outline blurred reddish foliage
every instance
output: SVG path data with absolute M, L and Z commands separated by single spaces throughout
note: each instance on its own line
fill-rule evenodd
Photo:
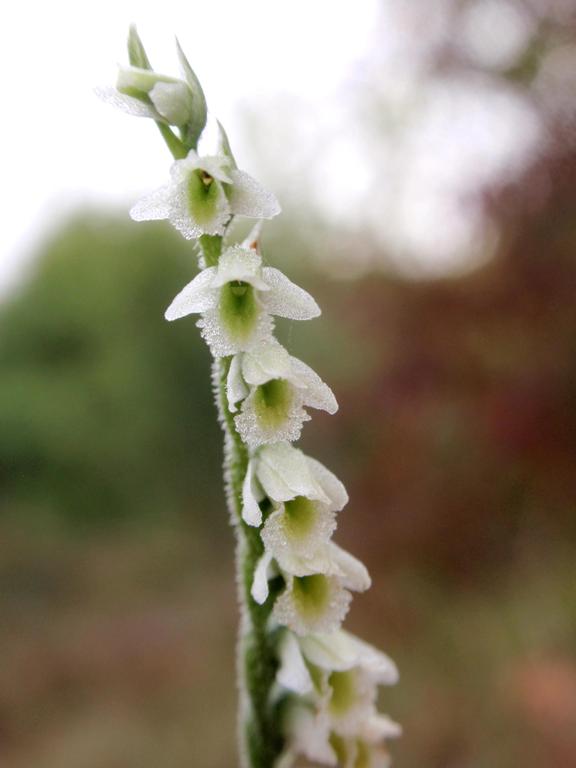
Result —
M 482 269 L 466 277 L 432 283 L 380 281 L 373 278 L 338 298 L 360 335 L 377 336 L 382 351 L 363 391 L 349 391 L 343 403 L 339 429 L 354 437 L 348 453 L 361 452 L 367 459 L 352 491 L 357 514 L 374 532 L 370 542 L 359 542 L 363 551 L 372 548 L 384 561 L 408 559 L 437 566 L 463 579 L 488 562 L 509 559 L 512 548 L 533 537 L 576 538 L 576 359 L 573 352 L 576 333 L 576 153 L 564 151 L 561 155 L 542 157 L 519 184 L 492 193 L 485 202 L 499 221 L 502 234 L 497 256 Z M 354 525 L 359 539 L 364 526 Z M 382 525 L 373 525 L 378 514 Z

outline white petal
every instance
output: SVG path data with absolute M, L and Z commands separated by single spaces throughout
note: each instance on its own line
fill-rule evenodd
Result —
M 280 206 L 274 194 L 268 191 L 247 173 L 234 169 L 229 172 L 233 183 L 228 192 L 232 214 L 253 218 L 270 219 L 280 213 Z
M 250 460 L 242 487 L 242 500 L 243 504 L 242 511 L 242 517 L 248 525 L 255 526 L 260 526 L 262 522 L 262 514 L 253 489 L 254 479 L 254 475 L 253 462 Z
M 126 113 L 134 116 L 151 118 L 157 120 L 162 118 L 157 112 L 152 105 L 144 102 L 139 99 L 118 92 L 115 88 L 107 87 L 97 87 L 94 92 L 101 100 L 115 107 L 120 109 Z
M 217 300 L 217 294 L 213 288 L 213 282 L 216 271 L 216 267 L 210 267 L 200 272 L 175 298 L 166 311 L 165 316 L 167 320 L 174 320 L 185 316 L 192 313 L 202 313 L 214 307 Z
M 256 566 L 254 573 L 253 581 L 251 589 L 251 594 L 254 600 L 259 604 L 263 604 L 268 597 L 269 591 L 268 580 L 270 576 L 270 569 L 272 558 L 270 554 L 265 551 Z
M 244 355 L 242 363 L 242 374 L 246 383 L 252 386 L 258 386 L 273 379 L 289 377 L 291 367 L 290 355 L 277 341 L 270 341 L 256 347 Z
M 164 186 L 150 193 L 137 201 L 130 211 L 130 215 L 133 220 L 138 221 L 160 220 L 169 218 L 171 210 L 171 192 L 169 186 Z
M 242 353 L 238 353 L 232 358 L 227 377 L 226 390 L 229 410 L 234 413 L 237 409 L 237 403 L 244 399 L 248 395 L 249 390 L 242 376 L 241 370 L 242 364 Z
M 375 743 L 384 739 L 391 738 L 396 738 L 402 735 L 402 727 L 385 715 L 378 714 L 373 716 L 366 720 L 362 729 L 361 734 L 362 738 L 371 743 Z
M 351 554 L 332 542 L 328 545 L 330 550 L 330 557 L 334 574 L 340 577 L 342 584 L 346 587 L 355 591 L 366 591 L 371 585 L 371 579 L 365 565 Z
M 317 317 L 321 314 L 321 310 L 311 295 L 288 279 L 280 270 L 266 266 L 263 270 L 263 278 L 270 288 L 269 292 L 263 299 L 265 307 L 271 314 L 295 320 L 307 320 Z
M 149 96 L 158 113 L 164 117 L 169 123 L 180 127 L 189 121 L 191 114 L 191 93 L 189 88 L 186 83 L 182 82 L 169 83 L 163 82 L 157 82 L 149 93 Z
M 279 644 L 279 649 L 280 667 L 277 676 L 278 682 L 284 687 L 301 695 L 305 695 L 313 690 L 313 683 L 301 653 L 300 647 L 295 635 L 289 631 L 285 631 Z
M 298 449 L 285 442 L 263 447 L 258 454 L 257 476 L 267 495 L 273 500 L 278 502 L 287 501 L 301 495 L 307 498 L 326 502 L 330 501 L 329 497 L 325 494 L 311 472 L 307 457 Z
M 335 511 L 340 511 L 348 502 L 349 498 L 346 490 L 343 484 L 334 474 L 318 461 L 310 457 L 306 457 L 307 462 L 312 474 L 322 489 L 326 497 L 330 498 L 331 508 Z
M 305 388 L 304 393 L 304 404 L 308 406 L 326 411 L 331 414 L 335 414 L 338 409 L 338 404 L 332 391 L 310 367 L 297 358 L 291 357 L 293 375 L 290 380 Z
M 218 272 L 215 285 L 222 286 L 233 281 L 240 281 L 248 283 L 260 291 L 269 291 L 267 283 L 262 279 L 261 272 L 261 256 L 253 249 L 248 249 L 238 246 L 234 246 L 226 249 L 219 259 L 218 268 Z

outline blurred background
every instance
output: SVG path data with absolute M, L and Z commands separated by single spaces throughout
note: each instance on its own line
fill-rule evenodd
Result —
M 136 22 L 158 70 L 176 71 L 171 36 L 176 31 L 204 85 L 212 111 L 225 123 L 240 165 L 278 192 L 285 214 L 265 228 L 264 257 L 312 291 L 324 310 L 313 324 L 281 323 L 279 335 L 332 385 L 342 408 L 335 419 L 318 414 L 304 432 L 302 447 L 340 474 L 352 499 L 341 515 L 337 540 L 369 564 L 374 588 L 356 599 L 347 626 L 397 659 L 402 682 L 381 696 L 381 707 L 404 725 L 405 736 L 393 746 L 396 768 L 574 768 L 576 761 L 576 60 L 574 0 L 369 0 L 349 4 L 218 0 L 209 4 L 101 2 L 96 9 L 57 0 L 45 6 L 12 8 L 1 26 L 4 102 L 2 261 L 0 267 L 0 764 L 4 768 L 228 768 L 236 764 L 234 664 L 236 620 L 232 543 L 220 482 L 221 444 L 210 393 L 209 357 L 190 318 L 166 325 L 162 311 L 197 269 L 192 247 L 165 224 L 131 223 L 127 208 L 138 195 L 164 182 L 170 158 L 151 124 L 116 113 L 93 98 L 91 87 L 113 82 L 129 20 Z

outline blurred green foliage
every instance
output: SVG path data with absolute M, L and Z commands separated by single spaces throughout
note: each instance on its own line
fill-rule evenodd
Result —
M 172 325 L 163 321 L 163 311 L 175 294 L 198 271 L 193 246 L 165 227 L 151 225 L 141 228 L 109 216 L 91 214 L 79 216 L 50 240 L 30 280 L 2 311 L 0 322 L 0 472 L 3 508 L 13 514 L 64 514 L 78 523 L 150 514 L 180 515 L 193 503 L 200 524 L 203 510 L 212 508 L 221 495 L 215 475 L 219 467 L 220 437 L 212 405 L 208 355 L 189 318 Z

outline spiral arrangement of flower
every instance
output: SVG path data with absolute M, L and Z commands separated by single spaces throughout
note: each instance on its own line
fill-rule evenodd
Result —
M 281 212 L 277 199 L 248 174 L 238 169 L 221 124 L 217 154 L 200 157 L 197 144 L 208 119 L 203 89 L 178 44 L 183 79 L 154 73 L 137 31 L 131 28 L 128 45 L 130 66 L 120 68 L 116 89 L 101 90 L 101 97 L 130 113 L 154 120 L 174 157 L 168 184 L 143 198 L 132 208 L 131 217 L 138 221 L 166 219 L 186 238 L 198 240 L 200 271 L 167 308 L 166 319 L 175 320 L 191 314 L 200 315 L 197 324 L 213 356 L 213 382 L 217 406 L 225 437 L 225 477 L 229 509 L 237 538 L 237 561 L 241 620 L 239 654 L 241 761 L 246 768 L 286 768 L 302 757 L 318 764 L 348 768 L 384 768 L 390 764 L 385 740 L 400 734 L 399 726 L 376 710 L 378 686 L 396 683 L 398 674 L 392 659 L 341 628 L 354 592 L 368 589 L 371 577 L 362 563 L 332 541 L 338 514 L 349 500 L 342 482 L 318 461 L 294 447 L 312 408 L 335 413 L 338 407 L 333 392 L 309 366 L 289 353 L 274 337 L 274 316 L 305 321 L 321 315 L 314 298 L 275 268 L 264 265 L 258 240 L 262 223 Z M 257 220 L 253 231 L 240 245 L 228 242 L 230 223 L 238 216 Z

